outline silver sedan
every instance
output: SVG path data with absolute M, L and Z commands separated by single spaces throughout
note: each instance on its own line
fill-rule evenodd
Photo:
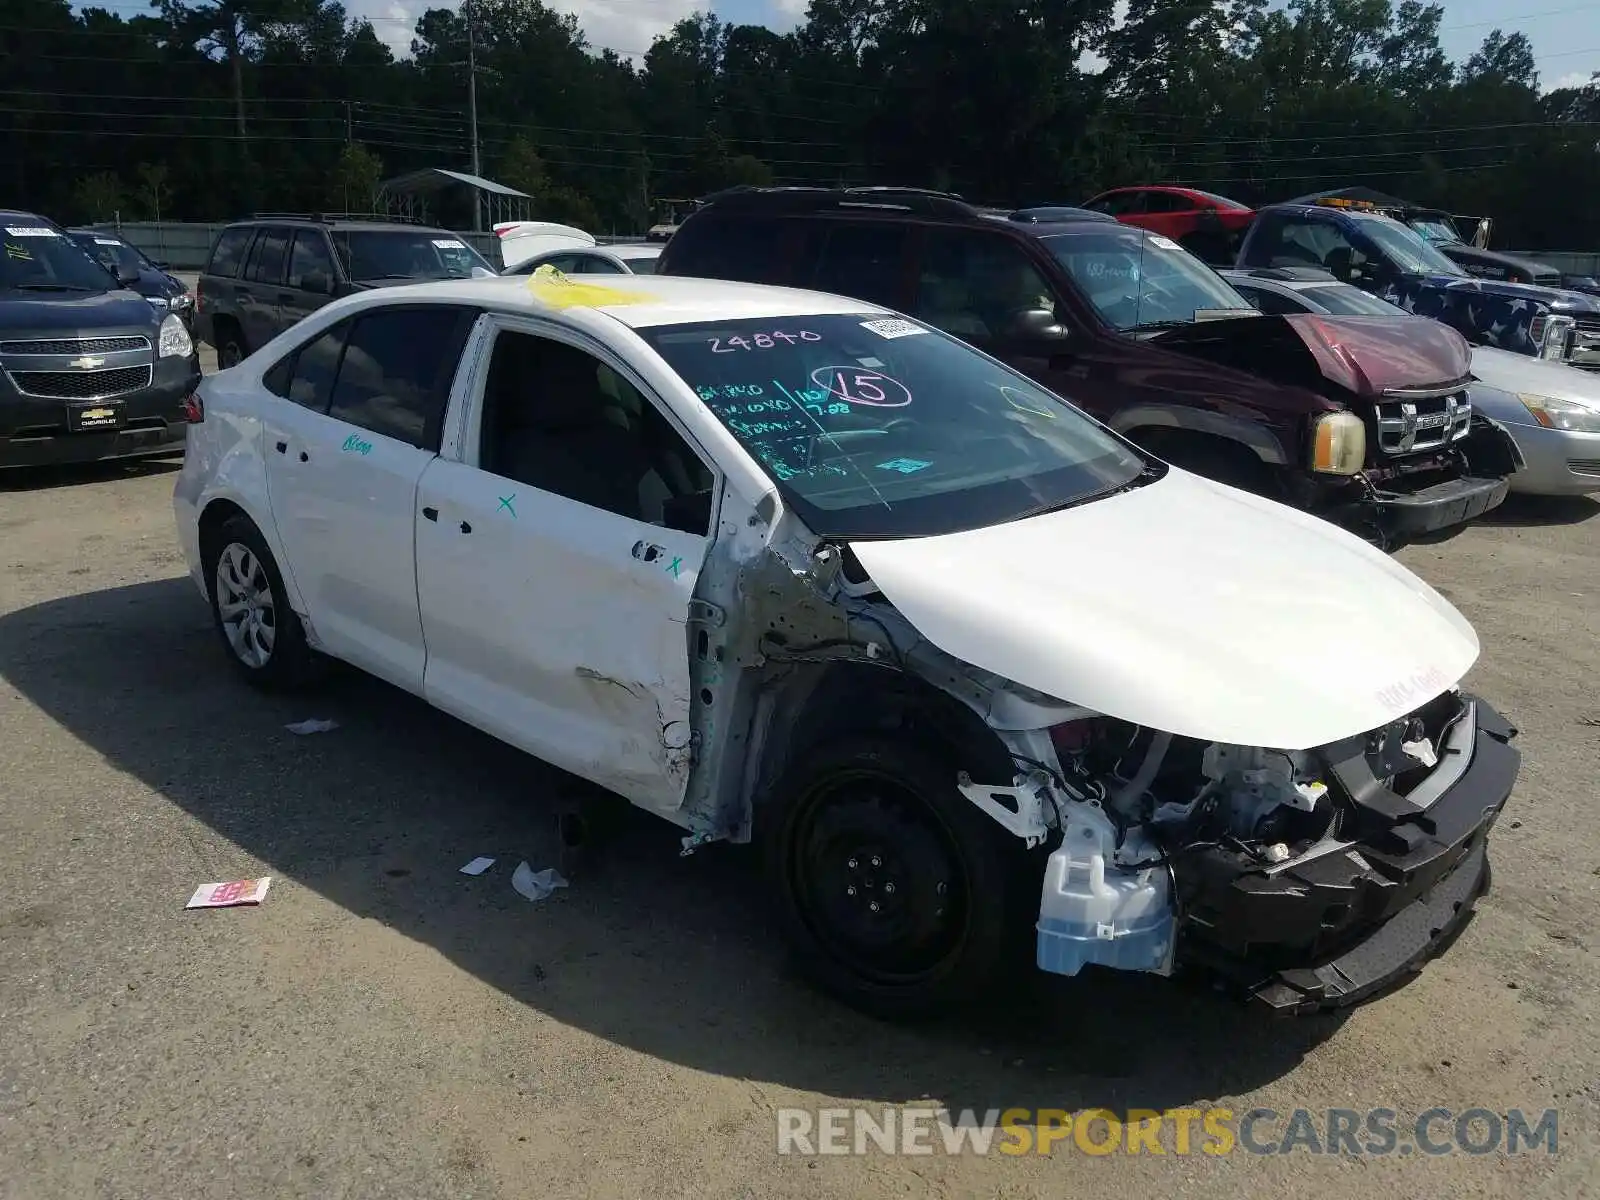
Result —
M 1504 426 L 1514 439 L 1525 460 L 1525 467 L 1510 478 L 1512 491 L 1548 495 L 1600 493 L 1600 374 L 1477 345 L 1472 352 L 1472 372 L 1477 381 L 1470 389 L 1473 408 Z

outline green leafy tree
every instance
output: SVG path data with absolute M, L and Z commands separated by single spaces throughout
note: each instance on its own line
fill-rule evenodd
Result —
M 331 194 L 327 199 L 341 211 L 375 213 L 377 192 L 383 173 L 383 165 L 377 155 L 360 143 L 351 143 L 341 150 L 333 173 Z

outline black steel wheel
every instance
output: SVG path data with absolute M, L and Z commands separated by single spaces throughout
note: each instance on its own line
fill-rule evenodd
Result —
M 956 770 L 922 747 L 874 739 L 839 744 L 810 753 L 758 815 L 758 835 L 764 843 L 769 879 L 785 931 L 803 970 L 817 985 L 857 1008 L 888 1017 L 920 1016 L 968 1002 L 993 985 L 1006 963 L 1027 960 L 1020 944 L 1031 940 L 1041 876 L 1029 867 L 1022 843 L 980 812 L 955 789 Z

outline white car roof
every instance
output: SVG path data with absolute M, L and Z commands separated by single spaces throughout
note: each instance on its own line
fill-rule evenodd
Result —
M 807 290 L 697 278 L 650 275 L 573 276 L 551 281 L 534 275 L 441 281 L 391 287 L 362 295 L 360 309 L 421 300 L 474 304 L 505 312 L 550 316 L 570 308 L 601 312 L 634 329 L 684 323 L 766 317 L 791 317 L 836 314 L 886 314 L 887 309 L 862 301 Z

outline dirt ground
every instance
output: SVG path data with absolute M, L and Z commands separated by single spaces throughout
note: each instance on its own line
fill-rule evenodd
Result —
M 552 772 L 385 685 L 346 673 L 307 699 L 264 699 L 233 679 L 174 544 L 171 464 L 0 475 L 0 1151 L 0 1198 L 303 1195 L 312 1197 L 885 1196 L 1258 1195 L 1595 1196 L 1600 1004 L 1600 503 L 1515 503 L 1450 541 L 1401 554 L 1474 621 L 1486 649 L 1468 681 L 1522 728 L 1523 778 L 1493 841 L 1496 886 L 1458 943 L 1411 985 L 1342 1019 L 1270 1022 L 1204 991 L 1152 978 L 1036 978 L 985 1015 L 915 1029 L 879 1025 L 815 995 L 788 973 L 745 852 L 716 846 L 682 859 L 672 828 L 628 813 L 611 846 L 549 901 L 530 905 L 508 885 L 513 865 L 554 863 L 553 808 L 570 789 Z M 1559 1152 L 1425 1156 L 1084 1155 L 1068 1142 L 1047 1156 L 777 1155 L 775 1109 L 921 1101 L 955 1108 L 1354 1108 L 1559 1111 Z M 260 875 L 274 880 L 260 908 L 184 912 L 197 884 Z M 337 731 L 297 738 L 283 726 L 310 716 L 336 719 Z M 1338 631 L 1308 631 L 1307 679 Z M 479 879 L 457 873 L 475 855 L 500 859 Z

